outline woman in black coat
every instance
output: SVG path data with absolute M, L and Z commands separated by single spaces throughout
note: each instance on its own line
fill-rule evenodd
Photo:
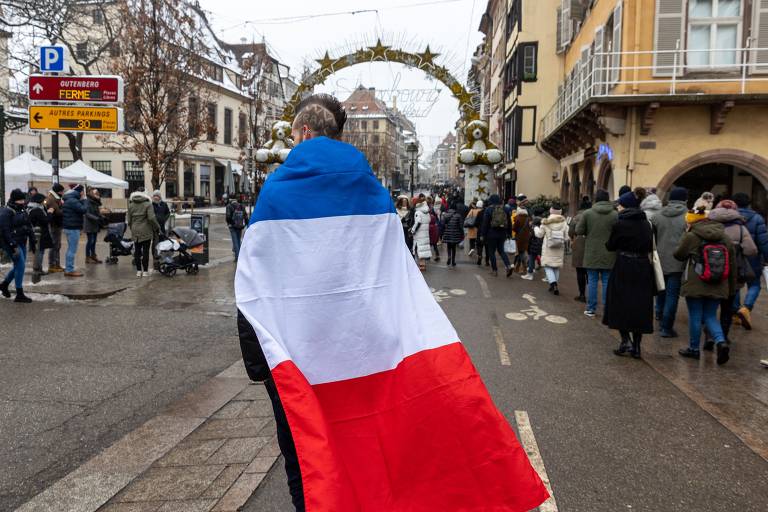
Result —
M 45 196 L 39 193 L 30 196 L 27 210 L 29 219 L 34 231 L 34 235 L 36 243 L 36 250 L 33 262 L 33 270 L 37 276 L 43 274 L 42 266 L 44 257 L 44 251 L 53 248 L 53 240 L 50 231 L 50 213 L 46 208 L 44 204 Z M 32 280 L 37 280 L 34 276 Z
M 612 329 L 620 330 L 621 343 L 614 353 L 620 356 L 630 355 L 634 358 L 641 358 L 641 346 L 642 334 L 651 334 L 653 330 L 653 305 L 656 292 L 654 273 L 650 257 L 653 245 L 652 228 L 644 212 L 640 211 L 640 203 L 646 194 L 643 188 L 623 194 L 619 199 L 619 214 L 617 222 L 614 226 L 605 248 L 618 254 L 608 284 L 607 301 L 603 323 Z
M 464 239 L 463 223 L 464 219 L 461 213 L 458 213 L 455 202 L 450 206 L 448 211 L 442 214 L 442 222 L 444 229 L 442 239 L 446 244 L 448 249 L 448 254 L 447 267 L 456 267 L 456 252 L 458 244 Z

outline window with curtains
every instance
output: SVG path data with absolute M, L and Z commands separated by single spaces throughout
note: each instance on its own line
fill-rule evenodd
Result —
M 123 161 L 124 171 L 124 180 L 128 182 L 129 186 L 128 191 L 129 194 L 135 192 L 140 187 L 145 187 L 145 181 L 143 163 L 140 161 Z
M 688 7 L 688 21 L 687 68 L 694 71 L 698 69 L 717 68 L 721 69 L 725 66 L 738 65 L 739 52 L 735 50 L 740 46 L 742 27 L 742 19 L 743 0 L 689 0 Z
M 228 108 L 224 108 L 224 145 L 231 145 L 233 136 L 233 111 Z

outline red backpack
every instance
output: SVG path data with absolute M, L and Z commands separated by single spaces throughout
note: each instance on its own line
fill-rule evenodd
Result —
M 695 259 L 694 270 L 701 280 L 707 283 L 714 284 L 719 283 L 729 278 L 730 268 L 729 254 L 727 246 L 723 243 L 719 242 L 705 242 L 700 245 L 699 253 Z

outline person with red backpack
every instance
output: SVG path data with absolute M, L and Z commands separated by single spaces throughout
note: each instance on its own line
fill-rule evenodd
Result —
M 686 299 L 689 319 L 689 346 L 679 351 L 681 356 L 698 360 L 701 356 L 699 350 L 702 327 L 704 324 L 717 348 L 717 362 L 720 366 L 729 360 L 730 348 L 717 315 L 721 301 L 733 296 L 735 292 L 737 274 L 735 249 L 722 223 L 709 219 L 705 215 L 695 214 L 686 216 L 690 226 L 688 232 L 684 234 L 674 254 L 675 259 L 686 263 L 683 275 L 681 294 Z

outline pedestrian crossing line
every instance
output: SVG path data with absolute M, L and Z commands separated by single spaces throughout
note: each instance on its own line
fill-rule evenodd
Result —
M 475 276 L 477 279 L 480 285 L 482 293 L 484 298 L 488 299 L 492 298 L 490 290 L 486 281 L 482 276 L 475 274 Z
M 526 452 L 531 463 L 546 487 L 550 495 L 549 499 L 538 507 L 538 512 L 558 512 L 558 508 L 556 502 L 540 451 L 531 426 L 529 417 L 526 411 L 515 411 L 515 416 L 521 443 Z
M 498 326 L 493 326 L 494 338 L 498 348 L 500 361 L 502 365 L 506 366 L 510 366 L 511 362 L 501 328 Z

